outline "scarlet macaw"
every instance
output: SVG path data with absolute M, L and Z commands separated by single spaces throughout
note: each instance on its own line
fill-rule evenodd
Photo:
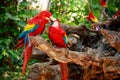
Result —
M 109 14 L 110 12 L 107 6 L 108 0 L 100 0 L 100 4 L 103 8 L 103 9 L 106 14 Z
M 94 16 L 92 12 L 90 12 L 88 16 L 85 18 L 91 23 L 98 23 L 98 19 Z M 99 30 L 99 26 L 93 26 L 94 29 L 98 31 Z
M 53 45 L 54 45 L 59 48 L 67 48 L 68 38 L 67 40 L 66 32 L 60 27 L 60 23 L 57 18 L 53 23 L 53 25 L 49 26 L 48 31 L 48 35 Z M 62 63 L 60 62 L 61 73 L 62 79 L 63 80 L 67 80 L 68 74 L 68 68 L 67 63 Z
M 113 16 L 114 20 L 115 19 L 119 16 L 120 16 L 120 10 L 118 10 Z
M 107 7 L 107 1 L 109 0 L 100 0 L 100 5 L 103 7 Z
M 31 44 L 29 36 L 34 36 L 38 34 L 41 34 L 43 32 L 45 25 L 48 21 L 49 19 L 52 15 L 49 11 L 41 11 L 38 15 L 31 19 L 24 28 L 24 29 L 20 35 L 19 35 L 17 44 L 15 45 L 14 49 L 16 49 L 20 48 L 24 46 L 25 47 L 24 54 L 24 59 L 22 69 L 22 75 L 26 74 L 25 73 L 27 64 L 30 59 L 30 58 L 32 54 L 32 44 Z

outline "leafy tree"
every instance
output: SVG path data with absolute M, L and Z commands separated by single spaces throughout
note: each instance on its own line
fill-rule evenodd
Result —
M 1 25 L 0 30 L 0 62 L 1 64 L 0 69 L 1 79 L 4 80 L 2 79 L 7 79 L 9 78 L 14 79 L 13 77 L 17 78 L 17 74 L 18 75 L 20 76 L 22 61 L 21 57 L 20 57 L 21 55 L 21 51 L 22 53 L 21 49 L 17 50 L 13 50 L 14 47 L 17 40 L 17 38 L 22 30 L 26 23 L 27 19 L 29 19 L 35 15 L 36 15 L 38 11 L 36 10 L 31 10 L 27 9 L 28 7 L 31 3 L 28 2 L 24 0 L 25 1 L 19 2 L 16 0 L 3 0 L 5 1 L 1 1 L 0 4 L 1 11 L 0 14 L 0 27 Z

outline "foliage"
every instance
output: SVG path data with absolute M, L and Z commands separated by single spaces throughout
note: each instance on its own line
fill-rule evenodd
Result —
M 5 79 L 9 79 L 9 78 L 13 79 L 15 78 L 19 78 L 21 70 L 22 62 L 22 60 L 20 56 L 21 56 L 22 49 L 17 50 L 13 50 L 14 47 L 17 40 L 17 38 L 22 30 L 25 24 L 26 24 L 26 20 L 31 18 L 32 17 L 37 14 L 38 11 L 32 10 L 27 9 L 27 6 L 31 4 L 30 3 L 26 1 L 22 1 L 22 2 L 18 4 L 17 0 L 7 0 L 0 2 L 1 13 L 0 16 L 0 27 L 1 25 L 0 30 L 0 61 L 1 65 L 0 69 L 1 79 L 3 80 L 3 78 Z M 19 77 L 14 77 L 17 76 Z
M 77 1 L 71 0 L 61 0 L 55 1 L 57 0 L 52 0 L 50 10 L 53 14 L 54 16 L 59 18 L 62 23 L 64 23 L 72 25 L 77 25 L 84 24 L 85 20 L 85 8 L 84 8 L 86 4 L 87 3 L 83 0 L 75 0 Z
M 17 40 L 17 38 L 28 20 L 39 12 L 38 10 L 30 9 L 29 10 L 29 5 L 31 5 L 31 2 L 27 2 L 26 0 L 21 1 L 21 2 L 18 0 L 5 0 L 0 2 L 0 39 L 0 64 L 1 62 L 0 71 L 0 75 L 1 73 L 0 79 L 4 80 L 9 79 L 13 80 L 14 79 L 22 79 L 25 77 L 20 77 L 21 75 L 21 71 L 22 61 L 21 56 L 20 58 L 23 49 L 15 50 L 13 50 L 13 48 Z M 55 18 L 56 17 L 59 18 L 62 23 L 64 23 L 72 25 L 78 25 L 85 24 L 89 26 L 89 24 L 86 20 L 85 18 L 89 12 L 87 4 L 89 4 L 93 12 L 98 19 L 100 18 L 102 8 L 99 4 L 99 0 L 51 0 L 51 5 L 50 10 L 53 14 Z M 109 0 L 108 4 L 108 8 L 110 12 L 110 16 L 112 16 L 116 11 L 120 9 L 119 3 L 120 5 L 120 0 Z M 47 36 L 45 33 L 42 37 L 47 38 Z M 31 60 L 31 64 L 32 63 L 35 61 Z M 38 0 L 34 0 L 36 1 Z

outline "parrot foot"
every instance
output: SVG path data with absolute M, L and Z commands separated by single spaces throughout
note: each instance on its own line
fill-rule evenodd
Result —
M 69 51 L 69 48 L 66 48 L 66 53 L 68 54 L 65 54 L 65 57 L 68 57 L 70 49 Z

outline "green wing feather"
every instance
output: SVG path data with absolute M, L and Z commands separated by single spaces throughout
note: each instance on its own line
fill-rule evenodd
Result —
M 66 45 L 68 44 L 68 38 L 66 34 L 65 36 L 64 34 L 63 39 Z

